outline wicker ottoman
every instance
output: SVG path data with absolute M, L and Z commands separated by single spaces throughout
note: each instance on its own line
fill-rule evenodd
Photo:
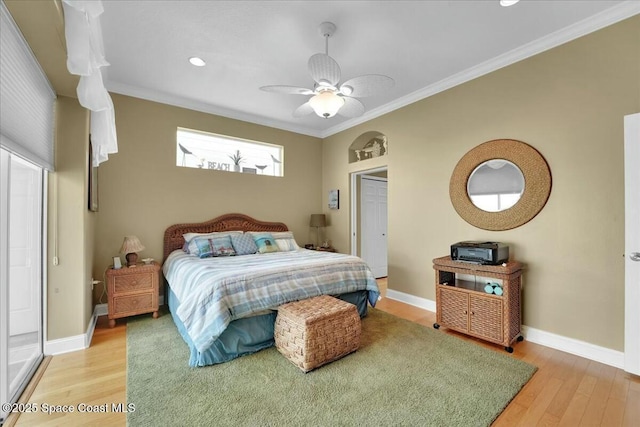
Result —
M 275 330 L 274 334 L 276 347 L 280 353 L 301 369 L 306 372 L 340 358 L 358 349 L 360 344 L 361 324 L 360 317 L 354 305 L 329 296 L 320 296 L 309 299 L 285 304 L 279 307 L 275 325 Z

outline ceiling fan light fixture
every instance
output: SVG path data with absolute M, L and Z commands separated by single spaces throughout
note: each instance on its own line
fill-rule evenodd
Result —
M 521 0 L 500 0 L 500 5 L 504 7 L 508 7 L 514 5 L 520 1 Z
M 344 98 L 341 97 L 331 91 L 323 91 L 309 99 L 309 104 L 317 115 L 324 118 L 329 118 L 335 116 L 345 102 Z

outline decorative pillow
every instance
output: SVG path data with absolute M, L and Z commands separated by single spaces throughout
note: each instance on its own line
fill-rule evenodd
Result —
M 224 236 L 218 236 L 208 239 L 213 252 L 213 256 L 232 256 L 237 254 L 233 247 L 230 235 L 226 235 Z
M 195 243 L 195 239 L 204 239 L 206 240 L 211 238 L 218 237 L 228 236 L 234 234 L 242 234 L 242 231 L 227 231 L 225 232 L 199 233 L 186 233 L 182 235 L 184 239 L 187 244 L 187 248 L 186 252 L 192 254 L 196 256 L 200 256 L 200 253 L 196 244 Z
M 278 247 L 271 233 L 264 232 L 262 233 L 252 233 L 252 236 L 256 245 L 258 248 L 258 252 L 261 253 L 278 252 Z
M 295 251 L 299 249 L 299 247 L 296 242 L 293 238 L 276 238 L 275 240 L 280 252 L 281 251 L 283 252 L 290 251 Z
M 189 253 L 196 254 L 200 258 L 205 258 L 214 256 L 214 252 L 209 239 L 203 238 L 197 238 L 192 239 L 191 246 L 192 244 L 194 249 Z
M 258 248 L 252 236 L 247 234 L 241 234 L 239 235 L 234 234 L 230 235 L 232 244 L 234 249 L 237 255 L 241 255 L 254 254 L 258 252 Z

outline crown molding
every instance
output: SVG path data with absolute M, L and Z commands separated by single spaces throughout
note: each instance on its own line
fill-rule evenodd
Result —
M 640 13 L 640 2 L 636 0 L 629 0 L 576 23 L 477 65 L 384 105 L 366 112 L 364 115 L 329 128 L 321 133 L 321 137 L 324 138 L 345 130 L 401 108 L 502 68 L 556 47 L 636 15 Z
M 296 133 L 319 138 L 326 138 L 333 135 L 454 87 L 543 52 L 566 43 L 633 16 L 640 14 L 640 2 L 636 0 L 628 0 L 581 21 L 524 45 L 456 74 L 376 108 L 370 110 L 360 117 L 342 122 L 324 130 L 320 130 L 268 118 L 235 110 L 226 109 L 203 102 L 190 100 L 177 96 L 111 81 L 105 72 L 105 86 L 112 92 L 179 107 Z
M 110 92 L 183 108 L 259 125 L 265 126 L 314 137 L 321 138 L 321 132 L 318 130 L 260 116 L 224 108 L 203 102 L 188 99 L 178 96 L 112 81 L 105 76 L 105 88 Z

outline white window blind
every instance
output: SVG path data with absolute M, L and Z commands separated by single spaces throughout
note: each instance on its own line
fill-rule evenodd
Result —
M 55 94 L 49 82 L 10 14 L 4 3 L 0 1 L 0 146 L 50 171 L 54 171 L 54 108 Z

